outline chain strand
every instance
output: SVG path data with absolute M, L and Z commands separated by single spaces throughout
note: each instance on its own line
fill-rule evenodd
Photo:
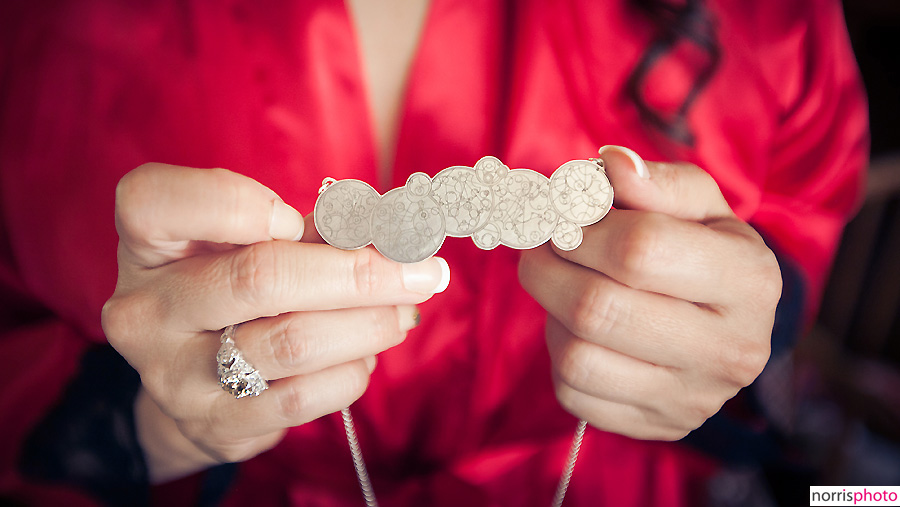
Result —
M 582 443 L 587 423 L 585 420 L 579 420 L 569 452 L 565 467 L 562 474 L 555 494 L 551 506 L 554 507 L 560 507 L 564 500 L 574 469 Z
M 359 485 L 367 507 L 378 507 L 378 503 L 369 477 L 358 440 L 353 421 L 349 407 L 341 410 L 344 427 Z
M 341 410 L 345 431 L 351 454 L 358 482 L 367 507 L 378 507 L 378 505 L 362 454 L 352 417 L 349 407 Z M 564 468 L 559 481 L 558 486 L 551 505 L 553 507 L 561 507 L 567 492 L 582 443 L 587 424 L 585 420 L 579 420 Z

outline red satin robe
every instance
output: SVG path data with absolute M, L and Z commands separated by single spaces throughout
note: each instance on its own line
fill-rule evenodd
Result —
M 332 0 L 296 2 L 124 2 L 83 0 L 58 2 L 51 8 L 15 3 L 0 8 L 0 352 L 5 377 L 0 396 L 0 493 L 35 503 L 91 504 L 80 493 L 23 480 L 14 463 L 23 438 L 59 397 L 87 344 L 104 341 L 98 313 L 115 286 L 114 187 L 121 175 L 147 160 L 199 167 L 225 167 L 260 180 L 305 214 L 311 211 L 321 180 L 327 176 L 377 182 L 373 135 L 354 32 L 343 3 Z M 511 167 L 527 167 L 548 174 L 566 160 L 594 156 L 599 145 L 628 145 L 649 160 L 683 159 L 698 164 L 714 176 L 735 212 L 758 228 L 780 255 L 799 265 L 809 292 L 808 313 L 813 310 L 843 225 L 858 199 L 867 153 L 867 108 L 837 1 L 710 2 L 722 51 L 720 67 L 687 116 L 697 144 L 678 148 L 645 125 L 625 91 L 627 79 L 655 34 L 653 24 L 623 1 L 518 2 L 433 0 L 402 105 L 400 132 L 391 187 L 400 186 L 414 170 L 433 174 L 450 165 L 469 165 L 492 153 Z M 546 506 L 552 497 L 576 422 L 554 399 L 543 333 L 545 313 L 518 285 L 515 250 L 480 251 L 467 239 L 447 239 L 441 251 L 454 273 L 449 289 L 421 306 L 422 323 L 402 345 L 382 354 L 367 393 L 352 407 L 374 487 L 383 505 Z M 699 499 L 716 462 L 678 443 L 644 442 L 588 429 L 566 505 L 685 506 Z M 339 418 L 333 415 L 291 430 L 278 447 L 242 464 L 225 505 L 362 505 Z M 643 90 L 647 103 L 661 111 L 678 105 L 696 78 L 694 51 L 688 46 L 661 59 Z

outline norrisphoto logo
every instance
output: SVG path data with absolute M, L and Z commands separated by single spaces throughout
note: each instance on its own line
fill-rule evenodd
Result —
M 810 486 L 810 506 L 900 506 L 900 486 Z

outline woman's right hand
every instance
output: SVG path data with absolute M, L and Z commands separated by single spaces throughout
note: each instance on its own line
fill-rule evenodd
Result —
M 415 306 L 446 287 L 450 273 L 442 259 L 433 258 L 417 264 L 402 265 L 386 259 L 370 248 L 347 252 L 318 243 L 314 227 L 305 228 L 303 217 L 266 187 L 251 179 L 223 169 L 196 169 L 147 163 L 124 176 L 116 190 L 116 225 L 120 239 L 118 250 L 119 275 L 115 292 L 103 308 L 103 327 L 109 341 L 141 375 L 143 387 L 135 404 L 136 425 L 152 482 L 168 481 L 218 463 L 246 460 L 274 446 L 288 429 L 351 405 L 365 391 L 377 354 L 400 343 L 417 319 Z M 234 340 L 246 359 L 270 382 L 270 388 L 257 397 L 236 399 L 219 386 L 215 360 L 223 327 L 239 323 Z

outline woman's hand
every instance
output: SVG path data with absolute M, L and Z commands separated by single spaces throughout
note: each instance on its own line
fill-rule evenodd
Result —
M 103 308 L 103 328 L 110 342 L 141 375 L 143 387 L 135 406 L 138 435 L 147 458 L 151 480 L 158 482 L 182 476 L 216 463 L 245 460 L 276 445 L 288 427 L 299 425 L 352 404 L 366 389 L 376 354 L 401 342 L 416 320 L 416 305 L 444 288 L 449 274 L 442 260 L 434 259 L 403 266 L 386 259 L 372 249 L 342 251 L 323 244 L 297 243 L 294 239 L 316 240 L 314 228 L 305 228 L 303 217 L 285 204 L 275 193 L 249 178 L 222 169 L 202 170 L 148 163 L 127 174 L 118 185 L 116 199 L 116 223 L 120 238 L 118 252 L 119 276 L 115 293 Z M 223 327 L 238 323 L 234 341 L 245 357 L 271 384 L 259 397 L 236 399 L 219 386 L 215 360 Z
M 776 258 L 753 228 L 735 216 L 712 178 L 694 165 L 644 162 L 630 150 L 606 146 L 600 151 L 615 192 L 616 207 L 601 222 L 585 229 L 583 245 L 567 253 L 548 245 L 522 253 L 519 272 L 522 284 L 549 313 L 546 328 L 557 398 L 568 411 L 601 429 L 641 439 L 675 440 L 683 437 L 717 412 L 726 401 L 756 378 L 768 360 L 774 315 L 781 290 L 781 277 Z

